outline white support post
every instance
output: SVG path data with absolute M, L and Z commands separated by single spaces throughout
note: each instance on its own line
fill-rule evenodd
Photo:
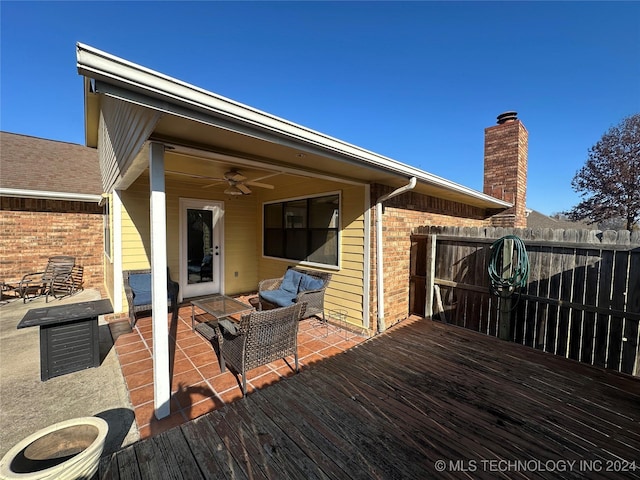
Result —
M 364 274 L 363 297 L 363 327 L 368 330 L 370 326 L 370 311 L 371 307 L 370 302 L 371 280 L 371 208 L 370 185 L 366 184 L 364 187 L 364 232 Z
M 154 391 L 154 408 L 156 418 L 161 419 L 168 416 L 170 412 L 169 350 L 167 312 L 168 308 L 167 291 L 166 203 L 164 172 L 164 145 L 157 143 L 151 143 L 150 148 L 149 168 L 150 184 L 151 267 L 152 271 L 152 327 L 153 349 Z
M 112 218 L 111 229 L 113 241 L 112 246 L 112 258 L 114 275 L 113 280 L 114 295 L 113 302 L 114 312 L 122 312 L 124 309 L 123 295 L 122 250 L 122 202 L 119 190 L 114 190 L 112 196 L 112 207 L 111 214 Z

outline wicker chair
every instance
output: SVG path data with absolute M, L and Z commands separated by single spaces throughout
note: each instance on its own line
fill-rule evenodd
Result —
M 321 314 L 323 320 L 325 319 L 324 304 L 325 291 L 332 277 L 332 273 L 304 269 L 297 267 L 289 267 L 287 271 L 283 277 L 263 280 L 259 284 L 259 309 L 288 306 L 297 303 L 307 303 L 306 312 L 302 319 Z
M 139 270 L 123 271 L 124 287 L 129 309 L 129 315 L 131 327 L 135 327 L 136 321 L 136 313 L 144 311 L 150 311 L 152 308 L 151 285 L 152 282 L 150 269 Z M 167 291 L 169 303 L 173 315 L 177 315 L 178 307 L 178 302 L 179 284 L 171 279 L 169 269 L 167 269 Z
M 235 335 L 228 332 L 223 329 L 222 334 L 218 337 L 220 350 L 221 368 L 224 373 L 226 363 L 237 374 L 242 375 L 242 392 L 245 397 L 247 393 L 246 384 L 246 373 L 250 370 L 288 356 L 294 356 L 295 362 L 295 372 L 299 371 L 297 344 L 297 334 L 300 319 L 304 316 L 306 304 L 298 303 L 291 306 L 262 311 L 255 311 L 241 317 L 239 328 Z
M 75 264 L 75 257 L 71 256 L 53 256 L 48 259 L 48 263 L 43 272 L 35 272 L 24 275 L 16 289 L 22 298 L 24 303 L 28 300 L 44 295 L 46 296 L 46 303 L 51 295 L 55 298 L 71 294 L 75 291 L 74 287 L 73 272 Z

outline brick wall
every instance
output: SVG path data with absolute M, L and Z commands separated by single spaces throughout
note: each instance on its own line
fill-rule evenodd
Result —
M 46 265 L 48 257 L 56 255 L 71 255 L 76 257 L 76 262 L 84 267 L 84 287 L 97 289 L 105 296 L 103 273 L 103 209 L 96 204 L 55 200 L 2 197 L 0 201 L 0 228 L 2 232 L 0 236 L 0 280 L 13 284 L 18 282 L 25 273 L 42 271 Z
M 409 309 L 409 289 L 411 233 L 417 227 L 433 225 L 439 226 L 480 227 L 485 226 L 526 228 L 526 197 L 528 142 L 528 132 L 513 111 L 499 117 L 500 124 L 485 129 L 485 160 L 484 193 L 514 204 L 513 208 L 492 216 L 493 212 L 459 203 L 410 192 L 395 197 L 384 203 L 383 226 L 384 257 L 385 323 L 387 327 L 407 317 Z M 371 286 L 370 324 L 373 331 L 377 328 L 376 248 L 374 235 L 371 244 Z M 389 187 L 374 184 L 371 189 L 371 201 L 374 206 L 377 198 L 394 190 Z M 371 218 L 371 229 L 375 231 L 375 211 Z
M 385 323 L 388 327 L 406 318 L 409 310 L 409 288 L 411 241 L 411 232 L 418 227 L 431 225 L 446 226 L 490 226 L 491 222 L 485 210 L 455 202 L 418 194 L 414 192 L 408 192 L 384 202 L 383 227 L 384 259 Z M 371 330 L 376 330 L 377 326 L 376 244 L 375 235 L 372 235 L 371 250 L 370 320 Z M 371 189 L 371 203 L 374 207 L 377 198 L 392 191 L 392 188 L 380 185 L 373 185 Z M 375 233 L 375 206 L 371 218 L 371 231 Z
M 496 226 L 522 228 L 526 228 L 527 224 L 526 215 L 526 199 L 528 148 L 528 133 L 523 124 L 515 116 L 514 112 L 514 119 L 505 122 L 485 129 L 484 162 L 484 193 L 494 197 L 514 204 L 514 207 L 494 217 L 491 225 Z

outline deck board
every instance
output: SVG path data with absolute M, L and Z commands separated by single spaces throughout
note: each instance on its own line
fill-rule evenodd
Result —
M 234 457 L 227 451 L 225 443 L 216 430 L 215 424 L 222 421 L 223 415 L 220 411 L 215 411 L 207 415 L 202 416 L 181 426 L 180 428 L 192 449 L 195 458 L 205 478 L 247 479 L 247 476 Z
M 244 409 L 228 409 L 225 416 L 225 420 L 233 430 L 236 437 L 241 441 L 241 445 L 238 446 L 238 450 L 250 460 L 253 468 L 257 468 L 261 470 L 260 476 L 264 475 L 267 478 L 286 478 L 288 474 L 284 467 L 280 465 L 268 449 L 264 449 L 261 442 L 262 438 L 252 419 L 252 415 Z
M 500 460 L 527 462 L 576 461 L 572 470 L 562 474 L 568 478 L 640 478 L 640 380 L 562 358 L 463 329 L 426 320 L 413 320 L 403 323 L 345 353 L 313 364 L 301 373 L 254 392 L 246 398 L 159 435 L 127 447 L 101 462 L 100 473 L 103 479 L 150 478 L 306 479 L 485 478 L 558 479 L 558 472 L 533 468 L 506 471 L 491 469 L 487 461 Z M 617 460 L 636 461 L 636 471 L 606 471 L 607 463 Z M 580 467 L 580 461 L 598 462 L 599 472 Z M 467 467 L 475 461 L 475 471 L 454 471 L 455 462 Z M 448 468 L 441 473 L 434 468 L 437 460 L 446 460 Z

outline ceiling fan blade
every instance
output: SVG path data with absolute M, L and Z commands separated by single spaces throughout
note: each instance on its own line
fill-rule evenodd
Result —
M 274 189 L 274 186 L 269 184 L 267 184 L 251 181 L 246 181 L 248 182 L 244 182 L 248 185 L 254 186 L 267 189 Z
M 247 177 L 236 171 L 230 171 L 225 173 L 223 178 L 219 178 L 210 176 L 170 170 L 166 170 L 166 174 L 171 174 L 206 180 L 213 180 L 216 182 L 200 187 L 204 189 L 213 187 L 225 182 L 234 183 L 237 187 L 241 189 L 240 185 L 244 183 L 250 185 L 267 189 L 274 189 L 273 185 L 258 182 L 258 181 L 247 181 Z M 260 180 L 281 174 L 279 173 L 274 173 L 257 178 L 256 180 Z M 251 189 L 244 187 L 248 192 L 244 193 L 251 193 Z
M 164 170 L 166 174 L 170 174 L 189 177 L 192 178 L 202 179 L 217 180 L 224 180 L 215 177 L 204 175 L 190 173 L 186 172 L 168 170 Z
M 239 190 L 243 192 L 243 194 L 249 194 L 253 192 L 247 187 L 247 186 L 242 183 L 238 183 L 234 185 L 239 189 Z
M 201 188 L 209 188 L 220 184 L 224 182 L 224 180 L 223 180 L 210 184 L 202 186 Z

